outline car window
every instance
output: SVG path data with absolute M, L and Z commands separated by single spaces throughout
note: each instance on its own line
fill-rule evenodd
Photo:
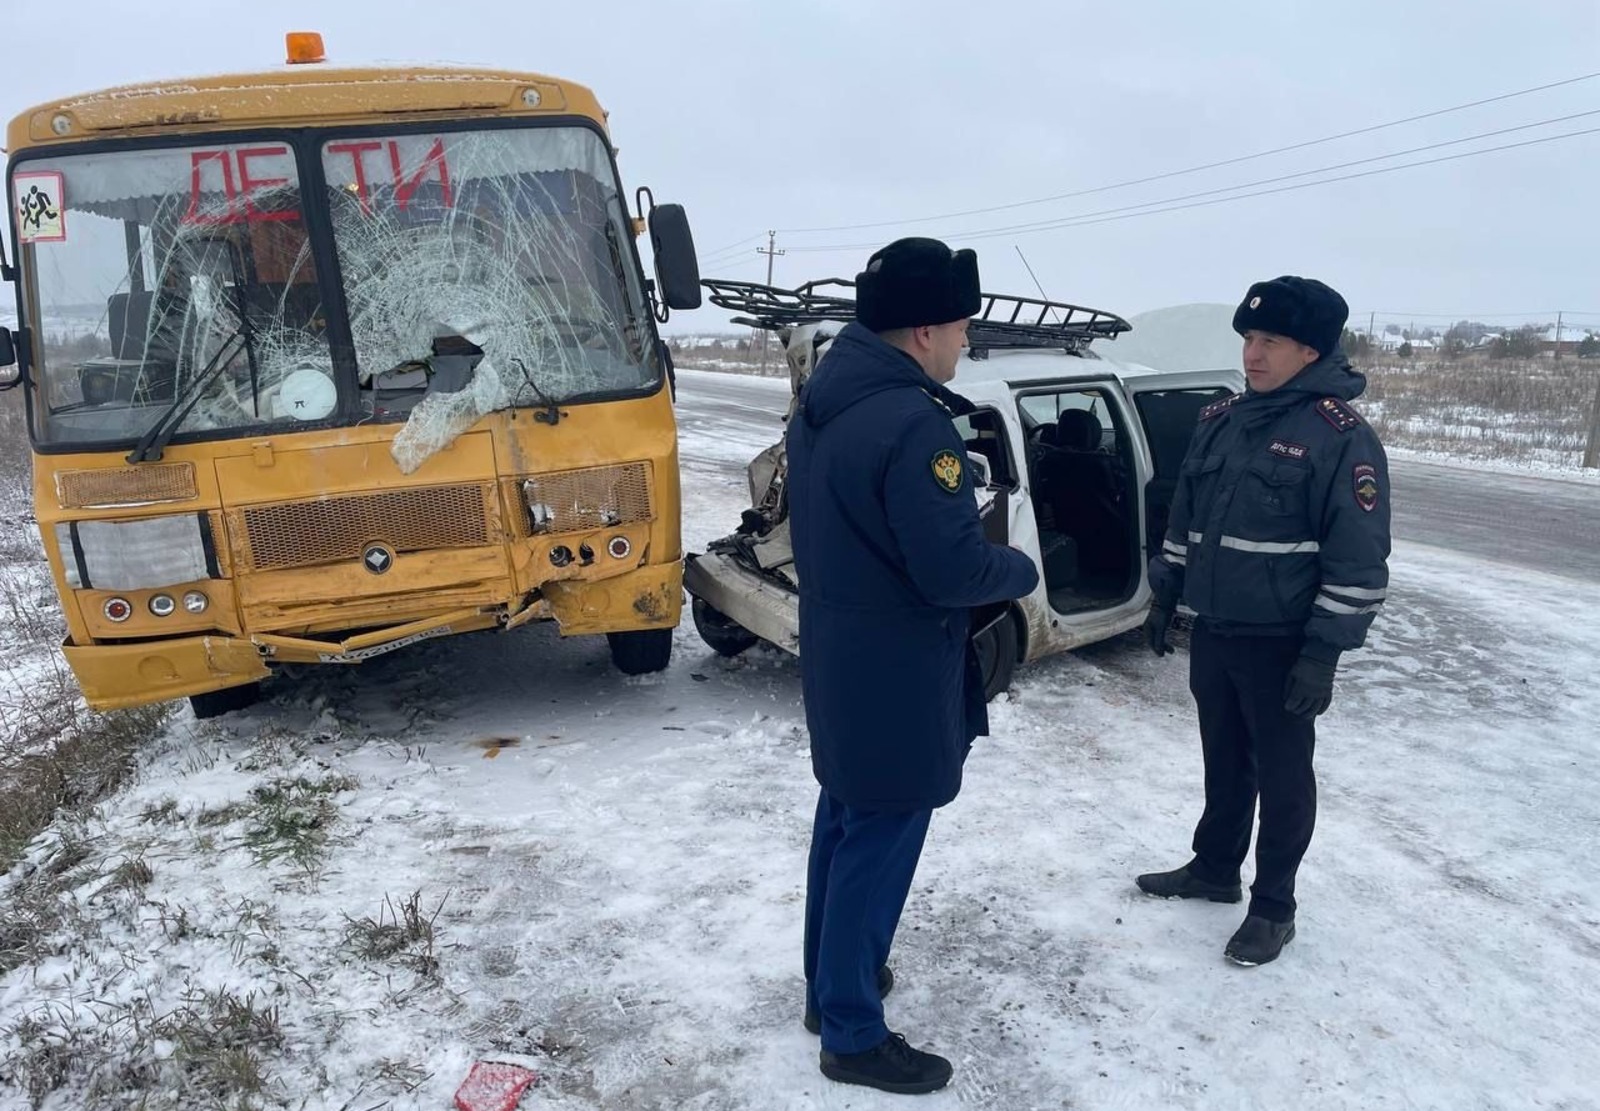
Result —
M 1014 487 L 1017 481 L 1001 416 L 995 409 L 981 407 L 970 414 L 954 418 L 954 424 L 968 451 L 981 455 L 988 460 L 990 477 L 993 484 L 1006 487 Z
M 1109 402 L 1100 389 L 1075 389 L 1043 393 L 1032 393 L 1018 398 L 1018 404 L 1030 441 L 1051 437 L 1047 429 L 1053 430 L 1060 420 L 1061 414 L 1070 410 L 1086 411 L 1095 417 L 1101 428 L 1100 442 L 1096 446 L 1103 450 L 1114 450 L 1116 443 L 1116 425 Z

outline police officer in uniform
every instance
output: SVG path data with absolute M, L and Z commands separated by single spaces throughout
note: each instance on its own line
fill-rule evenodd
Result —
M 1204 759 L 1205 805 L 1193 837 L 1193 860 L 1173 871 L 1140 875 L 1137 886 L 1153 897 L 1241 901 L 1240 869 L 1248 852 L 1257 798 L 1261 801 L 1255 875 L 1246 919 L 1224 948 L 1226 957 L 1246 967 L 1273 961 L 1295 934 L 1295 876 L 1313 833 L 1316 803 L 1313 763 L 1316 717 L 1329 708 L 1340 653 L 1359 648 L 1387 593 L 1390 528 L 1386 458 L 1377 436 L 1349 404 L 1366 386 L 1338 345 L 1349 309 L 1340 294 L 1316 280 L 1286 276 L 1252 285 L 1234 315 L 1233 326 L 1243 337 L 1247 390 L 1204 407 L 1184 463 L 1162 551 L 1149 565 L 1155 601 L 1144 630 L 1157 656 L 1172 651 L 1166 637 L 1180 597 L 1197 614 L 1191 644 L 1190 685 L 1197 707 Z
M 971 741 L 988 730 L 982 683 L 969 641 L 969 607 L 1024 596 L 1038 585 L 1037 568 L 1024 554 L 984 539 L 963 442 L 951 419 L 952 408 L 971 406 L 947 390 L 981 297 L 975 254 L 928 238 L 897 240 L 874 254 L 857 280 L 857 319 L 842 329 L 804 387 L 787 433 L 791 536 L 800 588 L 801 671 L 814 774 L 820 785 L 809 860 L 805 925 L 806 1028 L 821 1035 L 820 1071 L 834 1080 L 902 1093 L 932 1092 L 950 1081 L 948 1060 L 913 1048 L 885 1025 L 881 999 L 893 983 L 886 961 L 934 810 L 956 798 Z

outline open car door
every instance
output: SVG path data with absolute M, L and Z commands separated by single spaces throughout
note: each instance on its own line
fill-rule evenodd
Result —
M 1191 440 L 1201 407 L 1244 389 L 1244 374 L 1236 368 L 1129 375 L 1123 379 L 1124 387 L 1134 405 L 1151 457 L 1151 477 L 1144 488 L 1145 559 L 1161 547 L 1178 483 L 1179 470 Z

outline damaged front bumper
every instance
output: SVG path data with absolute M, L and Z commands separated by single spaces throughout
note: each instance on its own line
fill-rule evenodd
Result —
M 688 557 L 683 580 L 686 590 L 753 634 L 795 655 L 799 654 L 799 614 L 797 593 L 742 565 L 729 555 L 713 551 Z
M 463 607 L 336 640 L 265 633 L 246 635 L 212 634 L 123 643 L 63 644 L 63 652 L 90 707 L 101 712 L 221 690 L 268 678 L 271 664 L 354 664 L 434 638 L 495 628 L 511 629 L 534 620 L 555 620 L 563 636 L 617 631 L 675 627 L 681 614 L 680 563 L 658 565 L 646 565 L 606 579 L 550 582 L 518 604 Z

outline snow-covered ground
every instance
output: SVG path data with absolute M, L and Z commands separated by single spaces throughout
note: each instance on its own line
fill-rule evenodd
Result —
M 518 1059 L 542 1073 L 524 1108 L 889 1108 L 905 1100 L 826 1082 L 801 1024 L 800 928 L 805 853 L 814 799 L 796 660 L 771 650 L 723 661 L 703 646 L 686 619 L 665 674 L 628 680 L 610 670 L 602 641 L 560 641 L 543 627 L 433 642 L 350 669 L 286 675 L 265 705 L 207 724 L 180 714 L 132 786 L 101 805 L 70 842 L 69 923 L 37 957 L 0 980 L 1 1110 L 27 1107 L 21 1068 L 63 1042 L 80 1066 L 103 1060 L 98 1096 L 82 1075 L 42 1102 L 45 1109 L 134 1106 L 141 1086 L 155 1108 L 213 1105 L 173 1087 L 202 1057 L 151 1019 L 227 997 L 275 1014 L 259 1055 L 266 1086 L 242 1106 L 318 1109 L 444 1108 L 474 1058 Z M 1148 901 L 1131 886 L 1135 872 L 1182 863 L 1200 800 L 1200 758 L 1182 653 L 1158 662 L 1132 637 L 1024 668 L 973 753 L 962 797 L 937 814 L 895 950 L 890 1026 L 954 1059 L 957 1078 L 927 1108 L 1586 1108 L 1600 1106 L 1584 1045 L 1600 1045 L 1600 796 L 1593 789 L 1600 716 L 1600 586 L 1400 543 L 1391 598 L 1366 651 L 1350 656 L 1320 739 L 1320 828 L 1301 876 L 1299 934 L 1279 963 L 1247 972 L 1220 957 L 1242 908 Z M 726 532 L 745 503 L 741 464 L 774 438 L 787 383 L 759 383 L 748 405 L 698 405 L 694 373 L 680 376 L 688 548 Z M 361 919 L 379 920 L 414 894 L 435 933 L 386 956 L 361 955 Z M 292 796 L 309 868 L 273 855 L 270 807 Z M 30 856 L 42 869 L 64 841 L 47 836 Z

